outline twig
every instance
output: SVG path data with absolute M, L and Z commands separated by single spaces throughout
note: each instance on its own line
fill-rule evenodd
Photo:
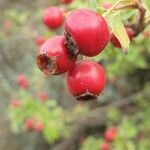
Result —
M 150 26 L 150 18 L 148 18 L 145 22 L 145 23 L 146 28 L 149 24 Z
M 144 18 L 145 16 L 146 10 L 138 0 L 135 0 L 136 5 L 136 9 L 140 10 L 139 11 L 139 15 L 136 23 L 132 24 L 131 26 L 134 31 L 134 36 L 136 36 L 144 30 L 146 26 L 144 22 Z
M 80 118 L 76 118 L 73 123 L 73 125 L 71 129 L 70 136 L 64 139 L 58 144 L 53 148 L 51 149 L 54 150 L 74 150 L 78 149 L 79 144 L 79 140 L 80 136 L 87 132 L 87 130 L 92 130 L 96 128 L 101 128 L 105 126 L 106 125 L 107 117 L 107 113 L 108 109 L 112 107 L 113 106 L 120 109 L 126 106 L 128 106 L 133 102 L 133 98 L 136 96 L 143 94 L 143 91 L 140 91 L 130 96 L 114 102 L 103 107 L 97 108 L 96 109 L 91 111 L 86 114 L 81 116 Z
M 134 32 L 134 36 L 136 36 L 140 33 L 145 29 L 148 24 L 149 26 L 149 20 L 146 24 L 145 21 L 145 16 L 146 10 L 140 2 L 139 0 L 134 0 L 134 2 L 132 3 L 127 4 L 123 4 L 124 2 L 124 0 L 121 0 L 117 2 L 109 9 L 108 10 L 107 12 L 102 15 L 105 17 L 106 17 L 115 10 L 115 11 L 120 10 L 126 9 L 128 8 L 137 9 L 139 12 L 138 18 L 136 22 L 132 24 L 129 24 L 128 22 L 127 26 L 132 28 Z
M 114 11 L 115 10 L 121 10 L 129 8 L 131 8 L 135 9 L 136 7 L 135 3 L 131 3 L 131 4 L 120 6 L 115 7 Z

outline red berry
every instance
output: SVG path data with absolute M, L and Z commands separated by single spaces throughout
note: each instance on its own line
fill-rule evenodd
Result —
M 15 99 L 11 101 L 11 105 L 13 108 L 17 108 L 21 106 L 19 105 L 21 105 L 19 100 Z
M 64 17 L 63 12 L 60 8 L 56 7 L 50 7 L 46 9 L 45 9 L 43 14 L 43 18 L 41 19 L 43 19 L 43 23 L 49 28 L 52 29 L 56 29 L 60 27 L 60 25 L 61 27 L 64 21 Z
M 69 50 L 73 53 L 77 53 L 77 49 L 82 54 L 88 56 L 95 56 L 97 55 L 105 48 L 109 41 L 109 29 L 107 23 L 102 16 L 98 14 L 91 10 L 85 9 L 79 9 L 72 12 L 67 19 L 65 23 L 65 27 L 66 45 Z
M 105 133 L 104 137 L 106 141 L 111 142 L 115 140 L 117 133 L 117 129 L 114 127 L 112 127 L 108 129 Z
M 141 140 L 142 140 L 146 137 L 145 136 L 144 132 L 139 132 L 138 134 L 138 138 Z
M 45 101 L 48 99 L 48 94 L 45 92 L 41 92 L 39 93 L 38 94 L 38 98 L 42 101 L 44 102 Z
M 79 143 L 82 144 L 83 144 L 86 138 L 83 136 L 81 136 L 79 140 Z
M 77 98 L 77 100 L 81 101 L 84 100 L 90 100 L 97 97 L 103 90 L 105 85 L 106 80 L 105 77 L 105 72 L 102 66 L 93 61 L 85 60 L 87 61 L 81 61 L 76 63 L 72 69 L 67 73 L 67 85 L 71 94 Z
M 29 83 L 27 79 L 24 75 L 19 75 L 17 78 L 17 83 L 19 87 L 25 90 L 27 90 L 29 87 Z
M 112 7 L 113 6 L 112 3 L 108 2 L 105 2 L 101 5 L 106 9 L 108 9 Z
M 74 1 L 72 0 L 62 0 L 63 3 L 68 4 L 72 3 Z
M 110 40 L 113 45 L 118 48 L 121 48 L 121 45 L 119 41 L 114 34 L 113 32 L 111 35 L 111 36 Z M 126 30 L 130 40 L 131 41 L 134 35 L 134 31 L 130 28 L 127 28 L 126 26 Z
M 9 30 L 12 28 L 12 22 L 10 20 L 6 20 L 3 24 L 3 28 L 8 31 Z
M 25 125 L 28 130 L 32 130 L 33 128 L 33 119 L 31 118 L 29 118 L 25 121 Z
M 36 44 L 40 46 L 47 40 L 42 36 L 38 36 L 37 38 L 36 36 Z
M 39 51 L 39 53 L 37 57 L 37 62 L 38 66 L 42 72 L 44 72 L 46 75 L 53 74 L 55 75 L 62 74 L 65 72 L 66 72 L 72 67 L 76 60 L 76 58 L 69 56 L 68 52 L 64 45 L 64 36 L 58 36 L 54 37 L 45 42 L 41 47 Z
M 143 33 L 143 34 L 145 38 L 149 38 L 150 36 L 150 32 L 146 31 L 144 32 Z
M 44 128 L 43 124 L 40 122 L 36 122 L 34 126 L 34 129 L 38 132 L 42 132 Z
M 102 145 L 101 143 L 100 150 L 110 150 L 110 144 L 108 143 L 103 143 Z

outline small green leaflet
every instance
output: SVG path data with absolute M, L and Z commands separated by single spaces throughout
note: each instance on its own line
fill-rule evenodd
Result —
M 128 52 L 130 41 L 124 26 L 122 21 L 120 13 L 115 13 L 115 15 L 112 15 L 111 19 L 109 20 L 109 24 L 112 30 L 112 31 L 119 41 L 122 47 L 124 53 L 127 54 Z
M 94 11 L 97 5 L 97 0 L 89 0 L 92 10 L 93 9 Z
M 107 10 L 102 7 L 96 7 L 96 12 L 99 12 L 97 13 L 102 14 L 106 12 L 106 11 Z

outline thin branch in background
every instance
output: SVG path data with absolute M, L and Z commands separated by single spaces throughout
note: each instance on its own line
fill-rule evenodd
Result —
M 136 8 L 137 10 L 138 8 L 139 14 L 137 20 L 138 21 L 134 24 L 130 26 L 133 28 L 133 29 L 135 33 L 134 36 L 136 36 L 143 31 L 146 27 L 144 22 L 146 11 L 146 10 L 141 3 L 137 0 L 135 0 Z
M 78 148 L 79 144 L 79 140 L 81 135 L 83 135 L 87 130 L 94 130 L 92 129 L 99 127 L 97 128 L 102 128 L 105 126 L 106 126 L 107 117 L 107 113 L 108 109 L 114 107 L 120 109 L 127 107 L 134 102 L 134 98 L 141 95 L 147 95 L 143 92 L 145 91 L 143 90 L 129 96 L 122 99 L 116 100 L 111 103 L 112 104 L 105 105 L 107 106 L 97 108 L 79 117 L 72 120 L 72 125 L 70 134 L 71 136 L 65 138 L 59 143 L 55 145 L 52 149 L 53 150 L 68 150 L 69 147 L 69 150 L 75 150 Z M 134 110 L 137 111 L 137 110 L 138 109 Z

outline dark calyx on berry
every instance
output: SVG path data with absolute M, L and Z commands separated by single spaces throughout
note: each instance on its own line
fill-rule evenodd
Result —
M 98 96 L 96 95 L 94 95 L 88 92 L 86 92 L 86 94 L 81 95 L 75 98 L 79 101 L 87 101 L 96 100 Z
M 68 49 L 69 53 L 72 57 L 76 57 L 79 53 L 79 52 L 75 43 L 75 42 L 72 37 L 69 33 L 65 32 L 65 47 Z
M 56 57 L 51 57 L 53 58 L 48 57 L 45 53 L 41 54 L 37 57 L 37 62 L 38 66 L 42 72 L 43 72 L 47 75 L 54 74 L 52 75 L 58 74 L 56 65 L 57 59 Z

